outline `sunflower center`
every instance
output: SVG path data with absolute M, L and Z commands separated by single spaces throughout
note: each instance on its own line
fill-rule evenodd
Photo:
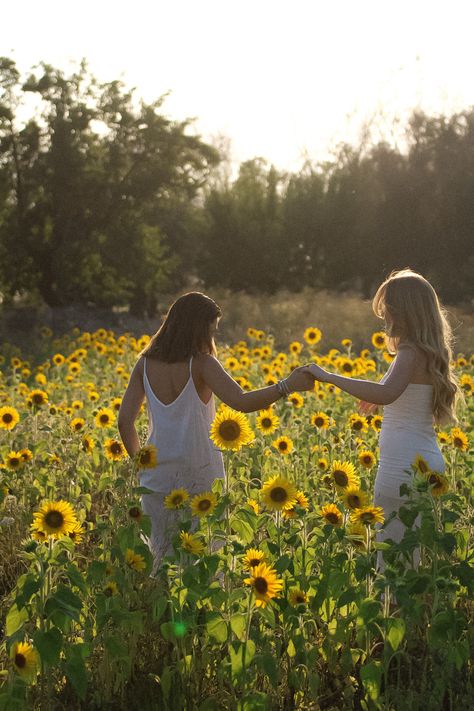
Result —
M 82 423 L 80 422 L 76 422 L 75 425 L 75 429 L 78 430 L 82 429 Z
M 179 493 L 172 498 L 172 502 L 174 506 L 177 506 L 182 503 L 183 498 L 182 497 Z
M 348 496 L 347 502 L 349 507 L 352 508 L 359 508 L 361 507 L 361 503 L 360 496 L 359 498 L 356 494 Z
M 279 442 L 278 447 L 281 451 L 286 451 L 288 448 L 288 443 L 284 441 L 280 441 L 282 442 Z
M 305 601 L 305 599 L 303 595 L 301 594 L 297 594 L 295 597 L 297 603 L 304 603 Z
M 337 485 L 342 487 L 346 487 L 348 483 L 348 479 L 347 475 L 344 471 L 340 470 L 334 470 L 333 475 L 334 479 Z
M 19 653 L 18 652 L 15 656 L 15 663 L 16 667 L 21 669 L 25 667 L 26 665 L 26 658 L 23 654 Z
M 219 428 L 219 433 L 223 440 L 228 441 L 232 441 L 238 439 L 241 430 L 239 424 L 236 422 L 231 420 L 227 420 L 222 422 Z
M 265 578 L 263 577 L 258 577 L 254 579 L 254 585 L 255 589 L 258 593 L 262 595 L 266 593 L 268 589 L 268 584 Z
M 454 446 L 458 447 L 458 448 L 462 446 L 462 444 L 463 444 L 461 439 L 457 437 L 454 437 L 453 442 Z
M 429 470 L 429 469 L 426 463 L 422 460 L 420 460 L 418 464 L 418 466 L 421 472 L 423 473 L 427 473 Z
M 360 421 L 358 420 L 353 422 L 352 427 L 354 430 L 359 431 L 362 429 L 363 425 L 364 424 Z
M 210 499 L 202 499 L 198 504 L 198 509 L 201 511 L 206 511 L 211 507 L 211 503 Z
M 106 414 L 101 414 L 99 419 L 101 423 L 106 424 L 109 420 L 109 416 Z
M 252 558 L 249 562 L 249 563 L 251 567 L 255 567 L 255 566 L 259 565 L 260 561 L 260 559 L 256 558 Z
M 45 522 L 47 526 L 53 529 L 58 529 L 62 526 L 64 522 L 64 518 L 62 512 L 55 510 L 53 510 L 48 512 L 45 516 Z
M 35 394 L 32 399 L 35 404 L 42 404 L 43 400 L 43 396 L 39 394 Z
M 365 455 L 363 459 L 364 463 L 367 464 L 371 463 L 372 459 L 370 456 L 366 455 Z
M 370 512 L 366 512 L 362 514 L 361 518 L 362 522 L 367 524 L 372 522 L 373 520 L 373 514 Z
M 319 427 L 321 427 L 324 423 L 324 422 L 323 418 L 319 417 L 318 417 L 316 418 L 315 419 L 315 425 Z
M 121 447 L 120 443 L 116 442 L 113 442 L 111 446 L 111 452 L 114 454 L 120 454 L 121 452 Z
M 5 413 L 2 418 L 4 423 L 8 424 L 12 422 L 13 418 L 14 417 L 10 414 L 12 413 Z
M 334 512 L 329 512 L 327 513 L 326 514 L 326 518 L 329 523 L 333 524 L 337 524 L 339 521 L 339 515 Z
M 273 488 L 270 494 L 270 497 L 273 501 L 278 502 L 284 502 L 287 498 L 287 493 L 284 487 L 276 487 L 274 488 Z
M 129 516 L 132 518 L 139 518 L 141 513 L 141 510 L 137 507 L 131 507 L 129 511 Z
M 272 424 L 272 422 L 270 418 L 266 417 L 262 419 L 261 423 L 264 428 L 270 428 Z

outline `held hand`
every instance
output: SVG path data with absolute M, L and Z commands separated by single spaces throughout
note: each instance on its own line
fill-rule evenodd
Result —
M 291 391 L 301 391 L 312 390 L 314 386 L 314 379 L 303 365 L 299 367 L 294 369 L 291 373 L 286 379 L 287 385 Z
M 312 377 L 320 382 L 329 382 L 330 373 L 319 366 L 313 363 L 303 366 L 304 371 L 311 374 Z
M 378 409 L 379 405 L 371 403 L 365 401 L 361 401 L 358 406 L 358 410 L 360 414 L 365 416 L 366 415 L 375 413 Z

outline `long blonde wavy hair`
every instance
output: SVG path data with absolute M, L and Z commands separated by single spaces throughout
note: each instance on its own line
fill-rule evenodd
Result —
M 427 368 L 432 378 L 433 388 L 433 412 L 435 420 L 439 425 L 456 421 L 456 406 L 461 393 L 456 377 L 452 369 L 452 332 L 445 311 L 441 306 L 434 288 L 422 275 L 407 268 L 392 273 L 378 288 L 372 303 L 374 313 L 379 317 L 385 319 L 388 345 L 390 351 L 394 354 L 400 341 L 407 341 L 418 347 L 425 354 L 427 361 Z

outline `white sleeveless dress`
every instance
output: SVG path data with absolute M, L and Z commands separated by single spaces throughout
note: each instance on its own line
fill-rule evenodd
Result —
M 393 403 L 384 407 L 382 425 L 379 442 L 380 450 L 379 464 L 374 487 L 374 505 L 383 507 L 386 520 L 392 512 L 397 512 L 404 501 L 400 496 L 400 486 L 404 483 L 410 484 L 413 480 L 412 465 L 417 455 L 421 455 L 432 470 L 442 473 L 445 469 L 445 463 L 439 447 L 435 431 L 432 406 L 433 386 L 429 384 L 415 384 L 411 383 Z M 405 527 L 396 516 L 377 533 L 377 540 L 382 541 L 389 538 L 397 542 L 403 538 Z M 378 557 L 378 567 L 383 570 L 383 560 L 380 551 Z
M 155 558 L 155 568 L 163 556 L 172 553 L 171 539 L 176 532 L 181 512 L 164 508 L 164 499 L 173 489 L 185 488 L 191 497 L 210 490 L 215 479 L 224 477 L 224 466 L 222 454 L 213 444 L 209 437 L 210 428 L 215 416 L 215 406 L 213 394 L 207 403 L 203 402 L 199 396 L 192 377 L 192 357 L 189 363 L 189 378 L 183 389 L 175 400 L 167 405 L 161 402 L 152 390 L 146 372 L 146 358 L 144 358 L 143 380 L 149 421 L 149 434 L 146 443 L 154 445 L 157 449 L 157 466 L 140 471 L 140 485 L 151 490 L 155 493 L 142 495 L 141 502 L 144 513 L 151 517 L 152 529 L 148 543 Z

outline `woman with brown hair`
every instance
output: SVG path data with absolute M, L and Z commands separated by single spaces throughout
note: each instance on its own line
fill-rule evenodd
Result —
M 164 507 L 164 499 L 173 490 L 182 487 L 191 495 L 209 491 L 215 479 L 224 477 L 224 468 L 222 455 L 209 438 L 209 431 L 215 416 L 214 395 L 231 408 L 243 412 L 251 412 L 263 409 L 295 390 L 310 390 L 313 386 L 313 377 L 297 368 L 285 379 L 274 385 L 247 392 L 225 371 L 217 359 L 214 338 L 222 312 L 219 307 L 210 297 L 198 292 L 191 292 L 180 297 L 172 304 L 161 326 L 140 355 L 133 369 L 119 410 L 118 427 L 129 456 L 134 457 L 140 449 L 139 438 L 134 425 L 144 398 L 146 398 L 149 420 L 148 444 L 154 445 L 158 449 L 157 466 L 140 471 L 140 484 L 154 492 L 142 496 L 142 509 L 151 517 L 152 531 L 149 543 L 157 566 L 163 555 L 171 553 L 171 541 L 176 513 Z

